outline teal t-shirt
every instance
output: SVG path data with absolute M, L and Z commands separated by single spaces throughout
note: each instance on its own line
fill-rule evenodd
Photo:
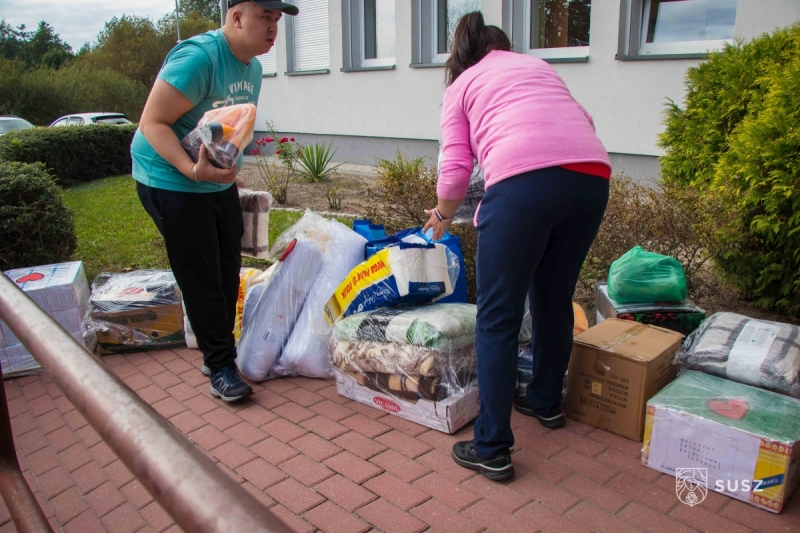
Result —
M 195 36 L 180 43 L 169 53 L 157 77 L 179 90 L 195 106 L 173 123 L 172 128 L 180 141 L 195 127 L 205 112 L 220 107 L 248 103 L 256 104 L 261 87 L 262 69 L 260 61 L 252 60 L 245 65 L 234 56 L 221 30 L 216 30 Z M 233 185 L 208 182 L 197 183 L 184 175 L 158 154 L 138 129 L 132 141 L 131 152 L 133 167 L 133 176 L 137 181 L 152 187 L 181 192 L 218 192 Z M 242 158 L 241 153 L 237 161 L 237 167 L 241 170 Z

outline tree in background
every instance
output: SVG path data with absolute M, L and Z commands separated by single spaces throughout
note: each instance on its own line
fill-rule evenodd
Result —
M 216 0 L 179 0 L 179 11 L 183 14 L 198 13 L 205 19 L 218 25 L 220 20 L 220 3 Z
M 40 21 L 37 28 L 34 32 L 26 32 L 24 24 L 14 29 L 3 19 L 0 23 L 0 57 L 22 61 L 27 69 L 33 69 L 43 66 L 58 69 L 74 57 L 70 46 L 62 40 L 50 25 L 44 21 Z

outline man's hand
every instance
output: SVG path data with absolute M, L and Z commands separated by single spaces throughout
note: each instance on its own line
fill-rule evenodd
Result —
M 237 167 L 235 166 L 229 169 L 222 169 L 214 166 L 209 160 L 206 146 L 201 144 L 200 149 L 198 162 L 195 169 L 196 173 L 196 182 L 206 181 L 224 184 L 230 184 L 236 179 Z

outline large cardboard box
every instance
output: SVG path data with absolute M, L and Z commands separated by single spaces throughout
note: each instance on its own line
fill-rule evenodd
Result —
M 36 266 L 6 271 L 4 274 L 13 281 L 46 312 L 80 343 L 84 345 L 82 333 L 82 323 L 88 308 L 89 288 L 82 261 Z M 6 325 L 0 320 L 0 362 L 5 378 L 16 377 L 43 371 L 40 366 Z
M 642 462 L 646 466 L 676 477 L 676 493 L 682 502 L 692 506 L 701 503 L 710 489 L 772 512 L 780 512 L 797 485 L 800 450 L 800 400 L 694 371 L 687 371 L 648 401 Z
M 653 325 L 678 332 L 687 336 L 697 329 L 705 318 L 706 312 L 688 299 L 681 302 L 621 304 L 611 299 L 608 295 L 607 282 L 597 282 L 595 289 L 596 325 L 610 318 L 618 318 Z
M 339 395 L 427 427 L 450 434 L 457 431 L 466 424 L 477 417 L 479 410 L 479 401 L 477 381 L 473 380 L 459 393 L 437 402 L 419 399 L 415 403 L 373 390 L 359 384 L 351 377 L 335 367 L 334 371 Z
M 568 383 L 566 407 L 567 417 L 641 442 L 644 429 L 646 401 L 676 377 L 677 366 L 672 363 L 683 337 L 680 333 L 627 320 L 609 319 L 575 337 L 568 373 Z
M 96 335 L 100 353 L 104 354 L 167 348 L 185 345 L 183 328 L 184 322 L 181 293 L 170 270 L 144 270 L 120 274 L 101 274 L 95 279 L 90 304 L 91 327 Z

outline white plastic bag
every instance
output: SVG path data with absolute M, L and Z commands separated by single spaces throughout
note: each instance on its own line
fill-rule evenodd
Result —
M 261 381 L 268 378 L 271 370 L 286 344 L 300 314 L 308 294 L 322 265 L 322 255 L 317 247 L 307 241 L 294 241 L 285 250 L 269 282 L 254 285 L 247 294 L 245 301 L 242 328 L 242 335 L 238 349 L 237 364 L 243 376 L 253 381 Z
M 312 244 L 317 247 L 322 255 L 322 266 L 313 284 L 286 346 L 270 375 L 281 376 L 301 375 L 310 377 L 325 378 L 333 375 L 329 349 L 332 327 L 325 318 L 324 309 L 330 296 L 338 285 L 356 265 L 364 260 L 366 239 L 339 222 L 322 217 L 308 210 L 305 216 L 276 240 L 275 249 L 283 249 L 285 241 L 292 239 Z

